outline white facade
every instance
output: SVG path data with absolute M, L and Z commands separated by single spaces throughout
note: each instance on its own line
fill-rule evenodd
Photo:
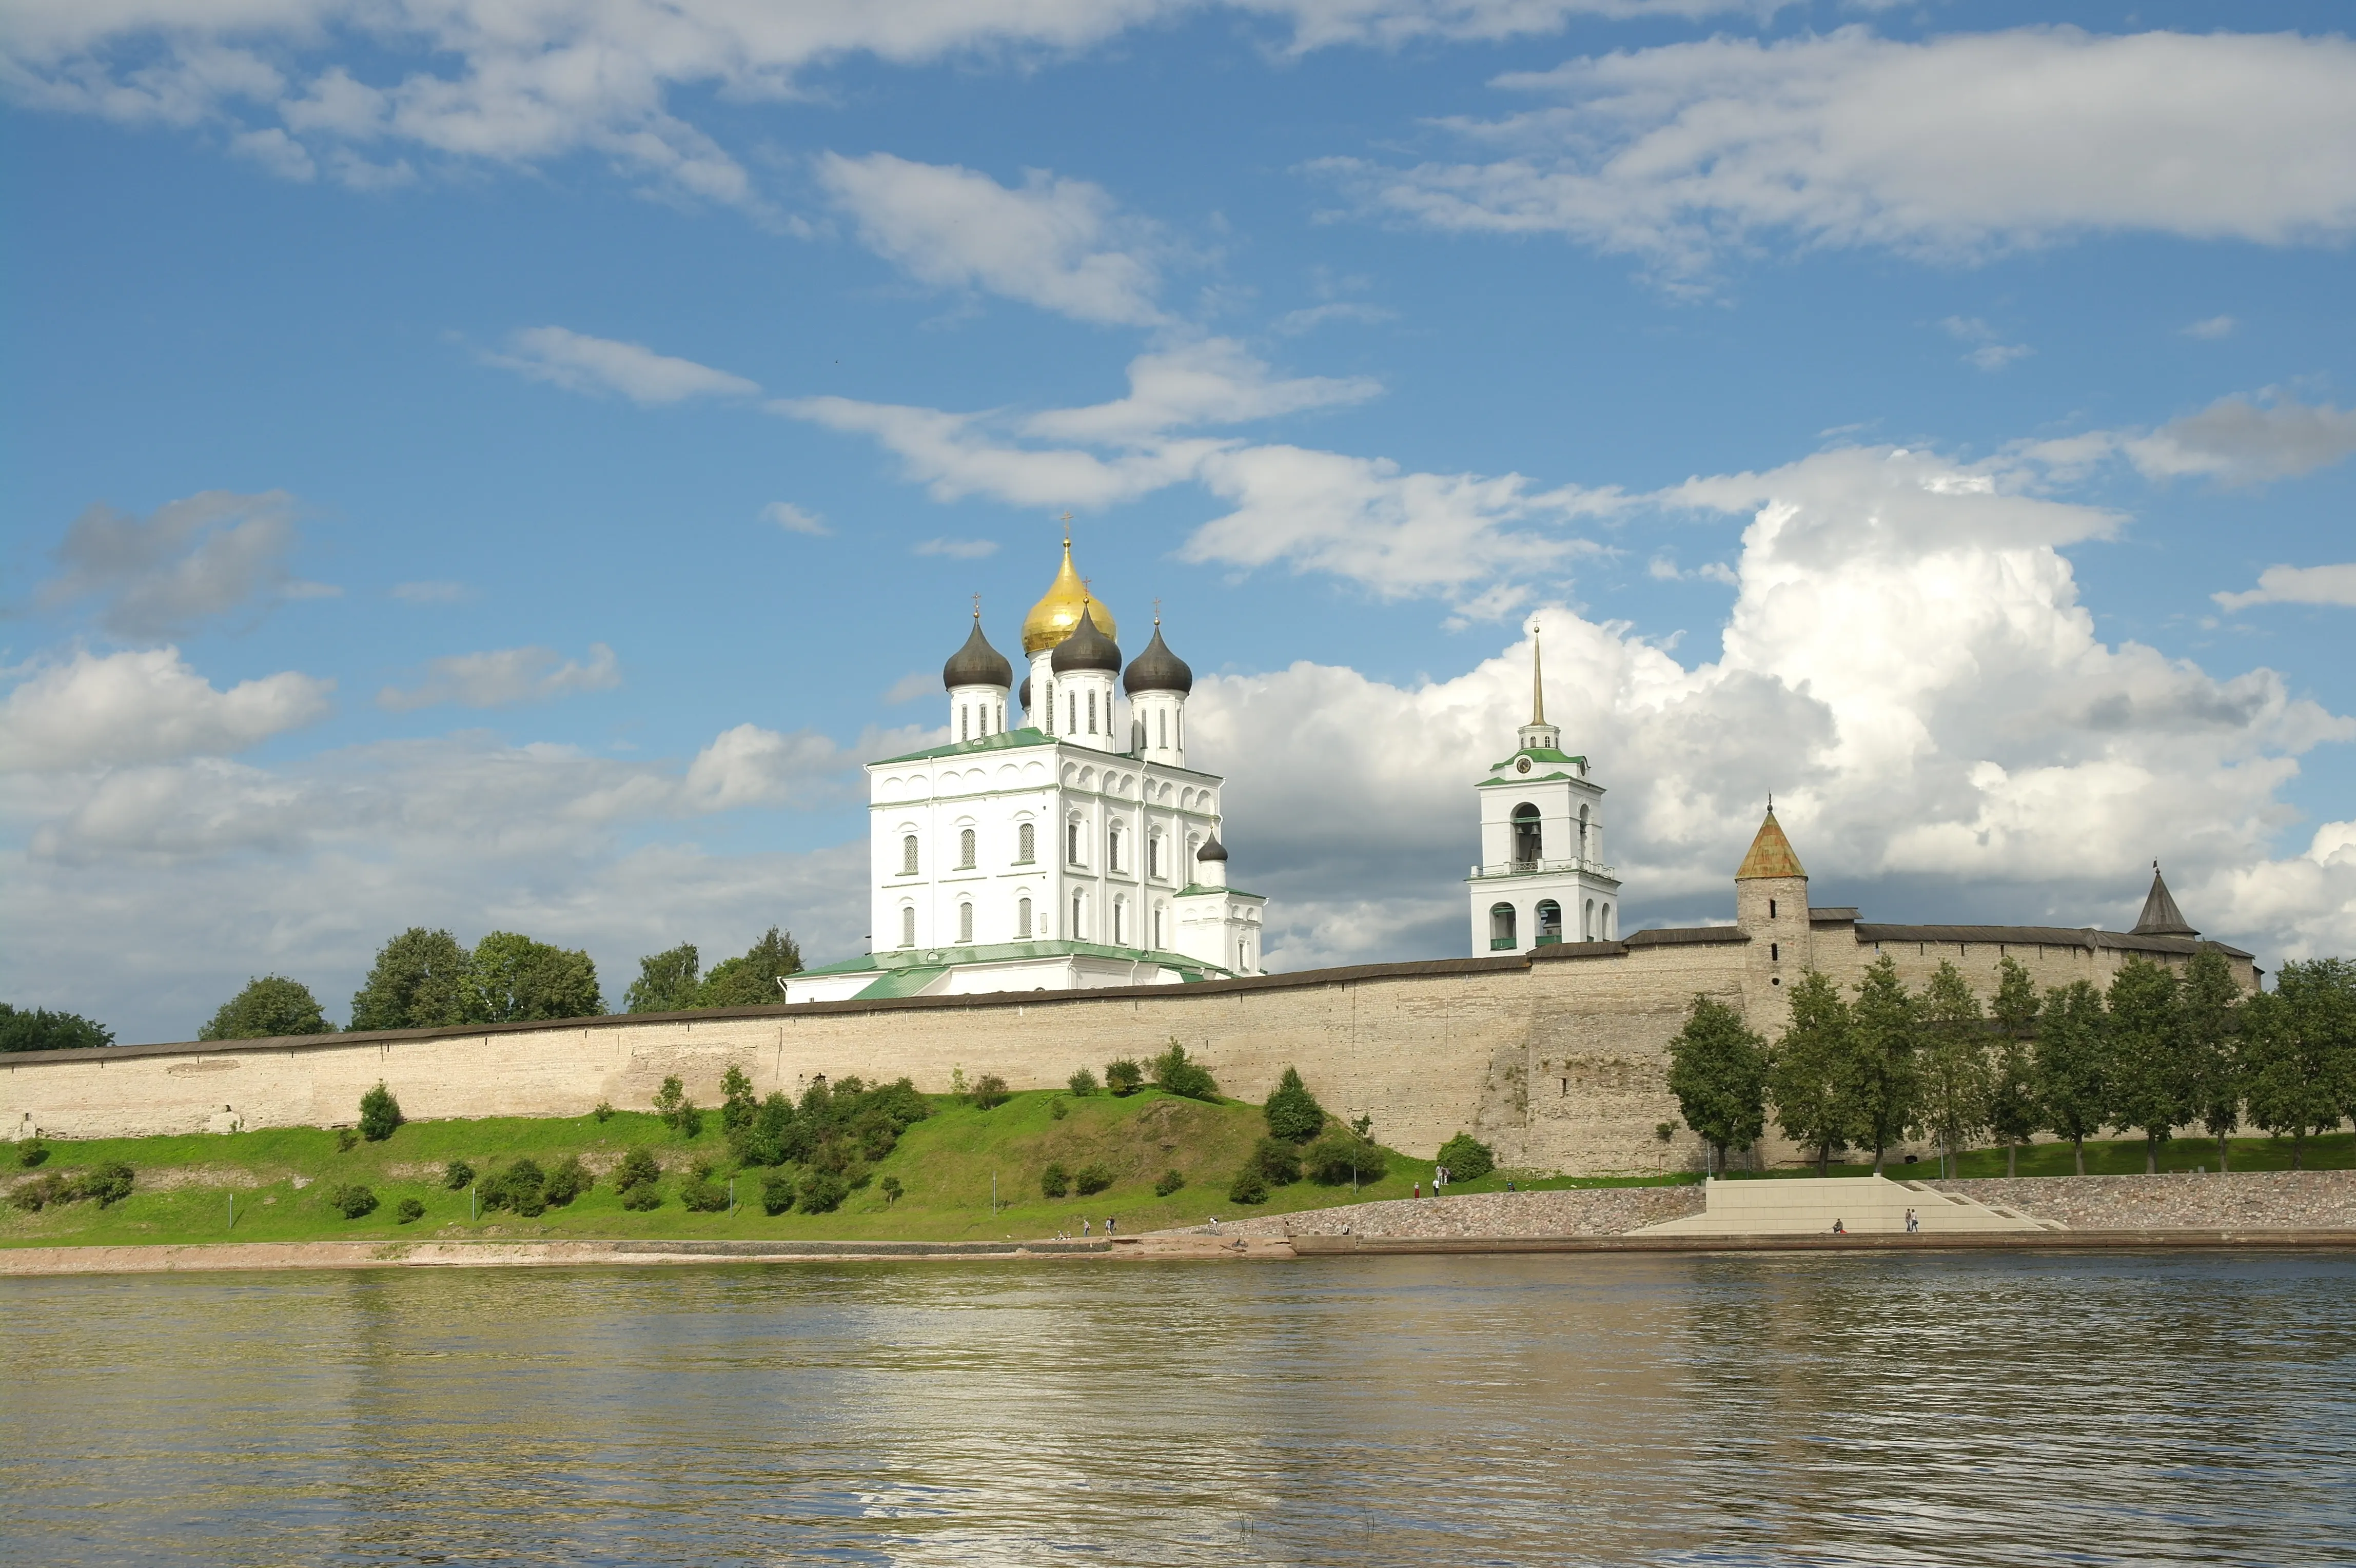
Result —
M 1534 644 L 1533 718 L 1518 731 L 1518 749 L 1489 768 L 1474 788 L 1480 805 L 1480 863 L 1471 866 L 1467 880 L 1472 953 L 1513 951 L 1558 943 L 1617 940 L 1621 885 L 1603 858 L 1602 787 L 1591 780 L 1587 758 L 1563 753 L 1559 731 L 1544 718 L 1542 673 Z
M 871 800 L 870 957 L 787 978 L 788 1001 L 1121 985 L 1259 972 L 1266 899 L 1226 887 L 1225 849 L 1197 859 L 1217 839 L 1222 779 L 1183 766 L 1184 667 L 1160 650 L 1171 684 L 1121 696 L 1117 674 L 1098 667 L 1055 671 L 1053 645 L 1031 650 L 1029 688 L 1035 705 L 1021 728 L 1007 729 L 1006 690 L 976 682 L 977 660 L 950 662 L 949 744 L 867 766 Z M 1101 642 L 1103 659 L 1117 662 L 1117 650 Z

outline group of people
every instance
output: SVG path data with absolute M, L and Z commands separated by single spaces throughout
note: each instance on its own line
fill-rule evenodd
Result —
M 1107 1217 L 1103 1221 L 1102 1234 L 1108 1239 L 1117 1235 L 1117 1219 L 1113 1217 Z M 1083 1218 L 1081 1239 L 1088 1239 L 1092 1234 L 1092 1223 L 1088 1219 Z M 1073 1239 L 1067 1230 L 1057 1232 L 1055 1239 L 1059 1240 L 1068 1240 Z

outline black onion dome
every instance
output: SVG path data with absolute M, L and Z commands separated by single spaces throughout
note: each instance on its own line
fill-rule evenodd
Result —
M 1191 693 L 1192 669 L 1166 646 L 1157 622 L 1149 646 L 1128 667 L 1123 678 L 1124 691 L 1132 696 L 1143 692 Z
M 1118 674 L 1122 665 L 1119 647 L 1098 628 L 1093 615 L 1085 607 L 1076 628 L 1053 651 L 1051 668 L 1057 675 L 1090 671 Z
M 1224 863 L 1228 860 L 1228 853 L 1215 833 L 1198 851 L 1195 857 L 1199 861 L 1212 861 Z
M 1033 680 L 1027 674 L 1022 682 L 1019 692 L 1020 705 L 1026 715 L 1032 711 Z
M 967 641 L 944 665 L 943 677 L 945 686 L 950 690 L 970 686 L 987 686 L 1002 691 L 1012 682 L 1012 670 L 1010 662 L 989 643 L 983 634 L 977 616 Z

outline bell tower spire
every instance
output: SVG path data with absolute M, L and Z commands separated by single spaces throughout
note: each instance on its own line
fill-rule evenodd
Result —
M 1532 682 L 1532 711 L 1530 722 L 1519 728 L 1518 736 L 1521 749 L 1534 751 L 1558 751 L 1560 747 L 1560 730 L 1547 722 L 1544 705 L 1544 687 L 1539 626 L 1534 621 L 1530 627 L 1533 650 Z

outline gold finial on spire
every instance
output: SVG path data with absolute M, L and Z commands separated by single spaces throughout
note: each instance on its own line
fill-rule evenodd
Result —
M 980 596 L 978 591 L 972 595 L 972 612 L 974 619 L 979 623 Z

